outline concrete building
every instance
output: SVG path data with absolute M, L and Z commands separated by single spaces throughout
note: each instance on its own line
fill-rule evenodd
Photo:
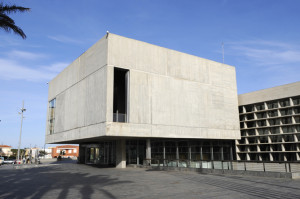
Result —
M 234 67 L 176 51 L 116 35 L 111 33 L 106 35 L 78 58 L 49 83 L 49 99 L 48 120 L 46 135 L 46 143 L 59 143 L 80 144 L 80 162 L 93 164 L 112 165 L 123 168 L 128 164 L 142 164 L 150 160 L 187 160 L 191 162 L 195 160 L 229 160 L 233 158 L 235 146 L 234 140 L 240 139 L 237 92 L 235 71 Z
M 240 123 L 241 133 L 241 140 L 236 141 L 237 148 L 236 148 L 238 160 L 271 161 L 300 161 L 300 82 L 289 84 L 244 94 L 238 96 L 239 102 Z

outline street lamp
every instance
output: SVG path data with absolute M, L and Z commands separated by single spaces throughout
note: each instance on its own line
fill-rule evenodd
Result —
M 19 159 L 17 159 L 19 163 L 20 159 L 20 149 L 21 141 L 22 129 L 23 117 L 24 119 L 23 114 L 23 112 L 27 111 L 26 110 L 24 107 L 24 101 L 23 99 L 23 104 L 21 110 L 20 108 L 21 112 L 18 113 L 21 114 L 21 122 L 20 133 L 19 140 L 18 151 L 18 155 L 17 153 L 18 158 Z

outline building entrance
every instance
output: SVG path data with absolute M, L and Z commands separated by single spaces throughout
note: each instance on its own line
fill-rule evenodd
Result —
M 116 159 L 116 155 L 115 142 L 113 141 L 109 141 L 111 142 L 103 142 L 95 144 L 85 144 L 81 145 L 82 149 L 84 146 L 85 150 L 85 163 L 88 164 L 95 164 L 101 166 L 115 166 Z

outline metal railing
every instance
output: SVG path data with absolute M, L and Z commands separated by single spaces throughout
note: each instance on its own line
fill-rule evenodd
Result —
M 126 114 L 117 113 L 113 113 L 113 122 L 123 122 L 123 123 L 127 122 L 127 119 Z
M 182 160 L 152 159 L 145 159 L 143 163 L 144 166 L 159 167 L 171 167 L 188 168 L 205 169 L 228 170 L 252 171 L 275 172 L 283 172 L 287 173 L 300 172 L 300 162 L 265 162 L 243 161 L 215 161 L 207 160 L 209 161 L 189 160 Z

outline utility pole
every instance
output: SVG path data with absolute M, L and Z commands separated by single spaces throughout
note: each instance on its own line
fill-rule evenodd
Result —
M 20 149 L 21 141 L 22 129 L 23 117 L 24 119 L 23 114 L 23 112 L 27 111 L 26 110 L 24 107 L 24 101 L 23 99 L 23 104 L 21 110 L 22 111 L 18 113 L 21 114 L 21 121 L 20 134 L 19 139 L 18 152 L 17 157 L 18 155 L 17 159 L 19 163 L 20 160 Z

